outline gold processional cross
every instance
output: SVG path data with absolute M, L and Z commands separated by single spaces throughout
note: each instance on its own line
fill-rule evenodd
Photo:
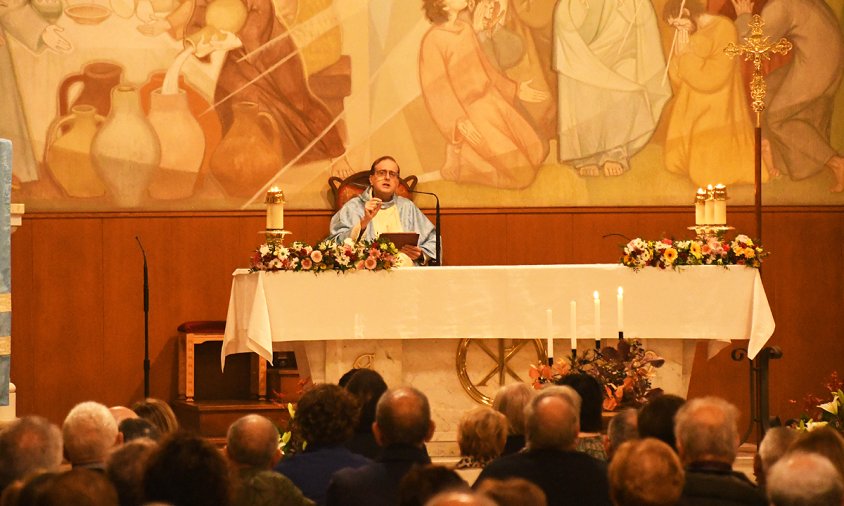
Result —
M 754 199 L 756 230 L 756 241 L 762 241 L 762 195 L 761 191 L 762 175 L 762 150 L 761 115 L 766 106 L 764 100 L 767 89 L 762 72 L 762 60 L 770 60 L 771 54 L 777 54 L 786 55 L 792 48 L 792 44 L 785 37 L 774 43 L 769 41 L 770 37 L 763 35 L 764 20 L 758 14 L 753 16 L 749 25 L 752 33 L 744 39 L 744 43 L 737 45 L 731 42 L 723 51 L 732 58 L 743 54 L 745 61 L 753 60 L 754 69 L 750 87 L 750 92 L 752 100 L 752 108 L 756 114 L 754 135 L 755 161 L 754 167 L 755 193 Z
M 752 32 L 745 40 L 744 44 L 737 45 L 731 42 L 723 51 L 732 58 L 744 54 L 744 61 L 753 60 L 754 70 L 750 86 L 752 102 L 752 108 L 756 114 L 756 127 L 761 128 L 761 114 L 765 107 L 764 99 L 767 91 L 761 67 L 763 59 L 770 60 L 771 53 L 785 55 L 792 49 L 792 44 L 785 37 L 774 43 L 770 43 L 768 36 L 763 35 L 764 20 L 758 14 L 753 16 L 749 26 Z

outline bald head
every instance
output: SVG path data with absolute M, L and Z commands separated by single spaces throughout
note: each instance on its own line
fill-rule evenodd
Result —
M 376 408 L 376 420 L 373 428 L 382 447 L 394 444 L 403 444 L 417 446 L 421 445 L 430 438 L 433 432 L 434 425 L 431 419 L 429 403 L 426 396 L 420 391 L 411 387 L 401 387 L 385 392 L 381 397 Z
M 571 388 L 566 386 L 556 386 L 543 389 L 528 405 L 525 410 L 527 445 L 532 449 L 543 449 L 572 450 L 580 429 L 579 422 L 580 399 L 578 394 Z
M 833 464 L 826 458 L 817 454 L 797 451 L 789 453 L 774 464 L 769 472 L 767 486 L 770 503 L 775 506 L 809 506 L 838 505 L 844 504 L 844 482 Z
M 425 506 L 496 506 L 496 503 L 491 499 L 485 496 L 466 491 L 452 491 L 442 493 L 435 496 L 425 503 Z
M 279 437 L 278 431 L 272 422 L 264 416 L 252 414 L 237 419 L 229 428 L 227 438 L 226 454 L 231 461 L 242 466 L 264 469 L 268 469 L 276 463 L 279 455 L 278 447 Z

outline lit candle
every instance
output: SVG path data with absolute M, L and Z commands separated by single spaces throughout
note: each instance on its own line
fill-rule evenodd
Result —
M 700 226 L 705 224 L 705 211 L 706 191 L 702 188 L 698 188 L 695 198 L 695 225 Z
M 267 230 L 284 230 L 284 204 L 285 202 L 284 195 L 281 189 L 277 187 L 271 187 L 267 194 L 265 203 L 267 204 L 266 226 Z
M 619 338 L 623 335 L 624 324 L 623 317 L 623 287 L 619 286 L 617 292 L 617 316 L 618 328 Z
M 600 299 L 598 290 L 593 292 L 594 304 L 594 319 L 595 337 L 597 346 L 600 346 L 601 327 L 600 314 Z
M 572 300 L 570 303 L 570 334 L 571 346 L 572 352 L 575 352 L 577 348 L 576 338 L 577 330 L 577 326 L 576 322 L 577 318 L 576 301 Z
M 714 218 L 714 207 L 715 203 L 714 198 L 714 190 L 712 184 L 707 185 L 706 194 L 706 199 L 704 205 L 704 225 L 712 225 L 715 223 Z
M 547 354 L 548 358 L 553 358 L 554 354 L 553 331 L 552 309 L 546 309 L 546 315 L 547 337 Z
M 727 222 L 726 215 L 726 205 L 727 195 L 726 186 L 722 184 L 717 184 L 714 189 L 713 195 L 714 197 L 714 224 L 718 225 L 725 226 Z

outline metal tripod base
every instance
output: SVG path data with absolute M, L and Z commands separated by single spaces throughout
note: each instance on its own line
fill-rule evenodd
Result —
M 769 369 L 769 360 L 782 358 L 783 352 L 778 346 L 764 347 L 753 360 L 747 358 L 747 348 L 736 348 L 731 353 L 731 358 L 735 361 L 741 361 L 748 359 L 749 369 L 749 384 L 751 416 L 750 422 L 741 442 L 746 443 L 755 429 L 757 433 L 757 443 L 761 441 L 764 435 L 770 427 Z

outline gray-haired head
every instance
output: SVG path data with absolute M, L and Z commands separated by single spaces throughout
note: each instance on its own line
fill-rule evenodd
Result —
M 503 414 L 507 418 L 509 434 L 522 435 L 525 433 L 525 426 L 524 409 L 537 392 L 532 387 L 522 382 L 508 384 L 502 387 L 497 391 L 493 401 L 492 407 Z
M 580 398 L 576 391 L 570 387 L 564 386 L 552 386 L 545 388 L 538 393 L 525 408 L 526 434 L 527 446 L 532 449 L 545 449 L 568 450 L 572 449 L 580 429 L 579 422 Z
M 613 453 L 625 442 L 632 440 L 638 439 L 639 435 L 637 427 L 637 421 L 638 413 L 636 409 L 630 408 L 622 411 L 613 416 L 609 423 L 607 431 L 608 445 L 607 451 L 608 457 L 612 457 Z
M 686 464 L 698 461 L 714 461 L 726 463 L 732 465 L 735 459 L 739 443 L 739 438 L 737 425 L 738 411 L 736 407 L 723 399 L 715 397 L 703 397 L 689 401 L 680 408 L 675 417 L 675 431 L 678 449 L 682 462 Z
M 768 473 L 767 492 L 770 503 L 774 506 L 838 506 L 844 504 L 844 483 L 835 466 L 826 458 L 820 455 L 806 452 L 790 452 L 774 464 Z
M 65 454 L 72 465 L 100 463 L 104 462 L 110 449 L 116 444 L 118 435 L 118 424 L 107 407 L 97 402 L 87 401 L 76 405 L 68 414 L 62 425 L 62 431 Z
M 791 443 L 797 439 L 799 434 L 796 430 L 786 427 L 773 427 L 766 432 L 758 448 L 758 456 L 760 468 L 757 480 L 763 482 L 767 481 L 765 477 L 771 468 L 786 452 Z
M 22 478 L 36 470 L 52 471 L 57 469 L 62 461 L 62 453 L 63 449 L 61 432 L 59 428 L 41 416 L 27 416 L 13 422 L 0 433 L 0 491 L 12 482 Z

